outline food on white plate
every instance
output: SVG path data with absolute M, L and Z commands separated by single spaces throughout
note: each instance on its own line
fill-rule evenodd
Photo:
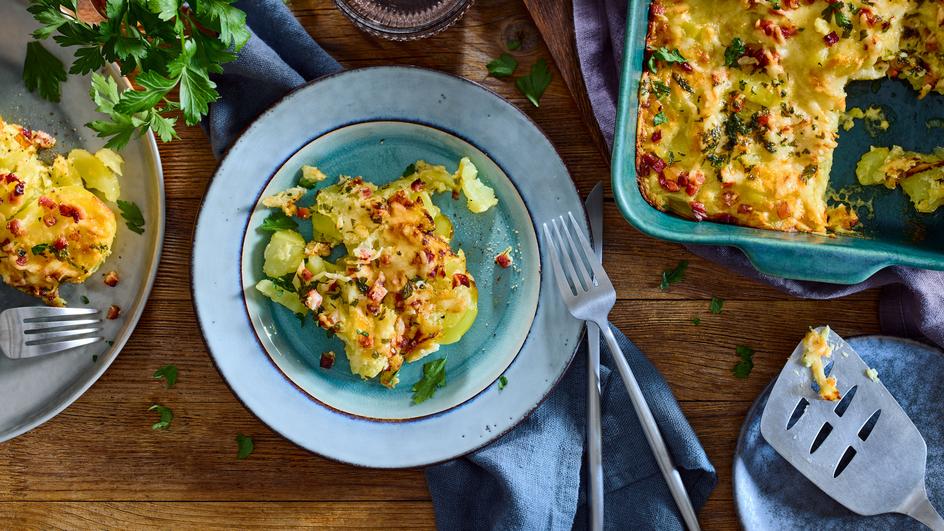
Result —
M 90 277 L 110 255 L 117 228 L 115 214 L 103 200 L 88 189 L 96 189 L 109 201 L 117 200 L 120 190 L 118 180 L 123 159 L 108 148 L 93 154 L 83 150 L 74 150 L 67 156 L 53 155 L 51 162 L 43 151 L 53 147 L 56 141 L 48 134 L 4 121 L 0 117 L 0 275 L 5 283 L 41 299 L 49 305 L 62 306 L 66 302 L 59 296 L 59 287 L 62 282 L 81 283 Z
M 939 148 L 930 154 L 909 152 L 896 145 L 891 148 L 873 146 L 859 161 L 856 168 L 856 176 L 862 185 L 883 185 L 891 189 L 900 186 L 909 197 L 918 212 L 933 213 L 944 204 L 944 148 Z
M 761 0 L 746 2 L 707 0 L 655 0 L 651 5 L 647 41 L 647 68 L 641 78 L 636 142 L 638 183 L 643 196 L 654 207 L 697 221 L 711 221 L 784 231 L 825 233 L 852 231 L 859 218 L 847 204 L 827 204 L 826 191 L 840 124 L 845 123 L 846 85 L 851 81 L 895 76 L 909 81 L 922 97 L 932 90 L 944 94 L 944 57 L 938 49 L 944 44 L 944 4 L 938 1 L 884 0 L 851 3 L 822 0 Z
M 322 171 L 310 166 L 303 169 L 299 185 L 262 199 L 263 205 L 276 210 L 264 224 L 274 231 L 264 251 L 263 278 L 255 288 L 277 303 L 302 316 L 311 315 L 320 327 L 342 339 L 352 372 L 366 379 L 378 377 L 381 384 L 391 388 L 398 383 L 397 373 L 404 362 L 414 362 L 448 344 L 458 341 L 477 318 L 477 291 L 474 277 L 467 269 L 464 251 L 452 249 L 453 224 L 432 201 L 435 193 L 450 193 L 455 200 L 464 194 L 469 211 L 483 213 L 498 203 L 494 191 L 479 180 L 477 170 L 468 158 L 462 158 L 456 172 L 420 161 L 410 165 L 401 178 L 380 187 L 360 177 L 339 177 L 338 182 L 317 191 L 310 201 L 308 188 L 324 180 Z M 310 240 L 290 227 L 297 225 L 296 219 L 310 219 L 312 232 Z M 321 359 L 322 368 L 331 368 L 335 357 L 326 353 Z M 329 258 L 337 247 L 343 248 L 343 255 L 333 262 Z
M 830 329 L 827 325 L 819 332 L 811 329 L 802 340 L 803 350 L 801 361 L 805 367 L 809 368 L 813 378 L 819 388 L 819 397 L 825 400 L 838 400 L 840 396 L 837 386 L 837 380 L 835 376 L 826 376 L 825 369 L 827 361 L 831 358 L 833 348 L 828 341 Z

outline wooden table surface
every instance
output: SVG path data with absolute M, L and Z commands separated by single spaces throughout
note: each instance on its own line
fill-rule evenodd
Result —
M 293 526 L 431 528 L 435 520 L 422 470 L 379 472 L 339 464 L 300 450 L 265 427 L 235 399 L 211 362 L 201 338 L 190 301 L 189 270 L 192 231 L 201 198 L 217 164 L 200 128 L 183 129 L 180 141 L 161 147 L 165 173 L 168 218 L 163 258 L 150 301 L 134 335 L 110 370 L 78 401 L 50 422 L 0 447 L 0 519 L 4 528 L 136 528 L 289 527 Z M 705 529 L 737 528 L 731 485 L 731 462 L 740 425 L 751 402 L 777 372 L 808 326 L 829 322 L 844 337 L 878 332 L 877 292 L 872 291 L 833 301 L 796 300 L 693 256 L 682 247 L 645 237 L 623 221 L 608 192 L 605 215 L 607 267 L 620 296 L 612 320 L 644 351 L 666 377 L 717 470 L 720 482 L 700 515 Z M 508 39 L 522 39 L 522 48 L 514 53 L 525 70 L 539 57 L 550 57 L 523 3 L 517 0 L 479 0 L 458 25 L 427 41 L 399 44 L 373 39 L 357 31 L 328 0 L 294 0 L 289 3 L 305 27 L 347 68 L 384 64 L 414 64 L 454 73 L 481 83 L 513 101 L 538 123 L 559 151 L 583 195 L 598 181 L 609 182 L 608 165 L 595 147 L 558 70 L 538 109 L 531 106 L 509 82 L 487 77 L 484 64 L 505 50 Z M 749 345 L 757 351 L 753 373 L 745 381 L 732 377 L 736 345 Z M 172 407 L 176 416 L 169 432 L 151 431 L 152 415 L 145 410 L 155 401 Z M 659 289 L 660 273 L 683 259 L 691 262 L 684 281 L 665 292 Z M 171 362 L 181 369 L 177 387 L 167 391 L 150 376 L 155 369 Z M 236 433 L 252 435 L 256 452 L 247 460 L 236 460 Z M 708 313 L 712 295 L 726 299 L 721 316 Z M 690 320 L 695 314 L 702 320 L 696 327 Z

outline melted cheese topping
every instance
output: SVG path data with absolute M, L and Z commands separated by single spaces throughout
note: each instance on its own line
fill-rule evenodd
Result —
M 54 139 L 43 133 L 0 121 L 0 275 L 5 283 L 44 300 L 47 304 L 61 306 L 65 302 L 60 298 L 58 289 L 61 282 L 79 283 L 86 280 L 108 258 L 117 228 L 115 215 L 99 198 L 81 186 L 82 181 L 65 158 L 58 155 L 50 165 L 39 158 L 39 151 L 54 146 Z
M 846 205 L 828 207 L 825 197 L 841 117 L 845 107 L 845 86 L 850 80 L 882 78 L 896 59 L 903 33 L 903 24 L 927 24 L 927 15 L 914 16 L 916 3 L 908 0 L 882 0 L 859 2 L 728 0 L 722 8 L 716 0 L 656 0 L 651 7 L 647 45 L 650 55 L 648 70 L 642 75 L 637 133 L 637 175 L 642 194 L 655 207 L 698 221 L 707 220 L 785 231 L 825 232 L 850 230 L 859 219 Z M 941 3 L 927 1 L 916 9 L 938 13 Z
M 838 400 L 840 396 L 837 386 L 837 381 L 835 376 L 825 376 L 825 359 L 830 358 L 833 350 L 832 346 L 827 342 L 830 331 L 829 327 L 825 327 L 819 332 L 812 330 L 806 334 L 802 342 L 804 350 L 801 360 L 805 367 L 810 368 L 811 374 L 819 389 L 819 396 L 825 400 Z
M 860 183 L 866 185 L 876 185 L 881 184 L 891 189 L 900 186 L 911 199 L 917 212 L 933 213 L 944 204 L 944 148 L 940 148 L 931 154 L 925 154 L 905 151 L 899 145 L 891 148 L 873 147 L 860 159 L 855 170 Z
M 431 193 L 452 192 L 454 199 L 463 191 L 473 212 L 482 212 L 497 203 L 493 191 L 478 180 L 475 167 L 464 158 L 455 174 L 420 161 L 412 165 L 413 171 L 403 178 L 380 187 L 361 178 L 341 177 L 338 183 L 319 190 L 311 207 L 300 207 L 297 203 L 302 197 L 290 190 L 264 200 L 265 205 L 285 211 L 311 216 L 314 235 L 311 242 L 300 241 L 308 258 L 299 266 L 293 280 L 305 313 L 306 308 L 315 312 L 318 325 L 342 339 L 352 372 L 366 378 L 380 377 L 381 383 L 391 388 L 398 383 L 397 374 L 404 361 L 412 362 L 438 350 L 441 345 L 458 341 L 477 316 L 477 291 L 473 275 L 467 270 L 464 251 L 451 249 L 452 224 L 432 202 Z M 266 250 L 267 269 L 281 271 L 271 267 L 277 256 L 291 256 L 291 252 L 275 252 L 272 242 Z M 345 254 L 333 263 L 325 259 L 338 244 L 344 246 Z M 261 290 L 284 304 L 285 292 L 275 293 L 265 284 Z M 286 306 L 299 311 L 292 301 Z

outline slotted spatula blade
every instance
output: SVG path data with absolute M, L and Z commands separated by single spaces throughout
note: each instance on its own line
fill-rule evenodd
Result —
M 944 531 L 944 521 L 930 503 L 925 489 L 926 443 L 917 428 L 885 386 L 867 375 L 868 366 L 842 338 L 830 330 L 827 341 L 833 347 L 831 375 L 836 376 L 841 399 L 836 401 L 820 399 L 809 370 L 802 363 L 803 343 L 796 348 L 773 386 L 761 420 L 761 432 L 766 441 L 783 457 L 829 496 L 856 513 L 870 515 L 892 512 L 908 515 L 937 531 Z

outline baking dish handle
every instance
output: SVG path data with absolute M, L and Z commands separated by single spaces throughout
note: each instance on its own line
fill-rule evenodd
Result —
M 859 255 L 851 248 L 833 249 L 823 246 L 818 246 L 812 249 L 793 245 L 787 245 L 780 241 L 757 241 L 739 245 L 752 264 L 759 272 L 773 276 L 798 280 L 805 280 L 847 285 L 859 283 L 866 280 L 878 271 L 890 264 L 887 260 L 877 256 Z

